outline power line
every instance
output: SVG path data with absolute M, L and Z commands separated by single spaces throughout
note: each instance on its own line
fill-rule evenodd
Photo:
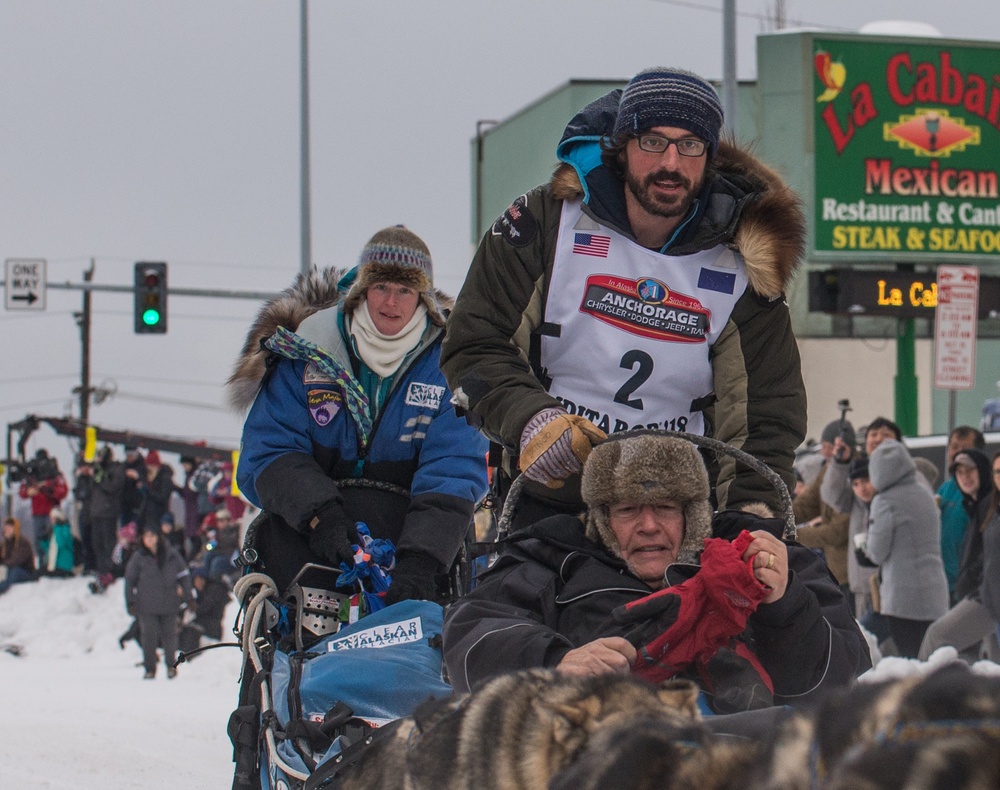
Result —
M 157 402 L 172 405 L 181 406 L 226 412 L 230 410 L 226 407 L 219 404 L 210 404 L 199 402 L 180 399 L 166 398 L 158 396 L 119 392 L 114 393 L 114 397 L 147 402 Z
M 126 381 L 131 381 L 172 385 L 182 385 L 212 387 L 221 389 L 225 382 L 217 381 L 212 382 L 184 380 L 167 378 L 142 377 L 138 376 L 121 375 L 110 373 L 105 375 L 105 379 L 112 379 Z
M 654 0 L 661 4 L 709 12 L 720 15 L 724 10 L 720 7 L 684 0 Z M 806 27 L 837 31 L 848 31 L 852 29 L 839 26 L 812 22 L 799 19 L 785 19 L 787 25 L 794 27 Z M 773 18 L 767 14 L 737 11 L 736 16 L 756 20 L 762 22 L 772 22 Z
M 68 378 L 76 378 L 78 374 L 74 373 L 55 374 L 50 375 L 34 376 L 28 377 L 22 376 L 10 379 L 0 379 L 0 385 L 11 384 L 18 384 L 43 381 L 60 380 Z
M 36 410 L 39 406 L 55 404 L 65 404 L 72 398 L 62 397 L 61 398 L 42 400 L 35 400 L 19 404 L 8 404 L 0 407 L 0 412 L 26 410 L 24 409 Z

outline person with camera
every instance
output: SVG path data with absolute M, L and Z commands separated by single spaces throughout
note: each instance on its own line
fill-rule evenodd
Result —
M 58 507 L 68 493 L 68 484 L 58 468 L 57 461 L 49 456 L 46 450 L 39 449 L 32 460 L 25 465 L 26 477 L 22 480 L 19 490 L 19 496 L 23 499 L 30 499 L 34 542 L 36 553 L 41 554 L 41 543 L 48 540 L 51 534 L 50 512 Z
M 834 442 L 839 438 L 851 447 L 855 445 L 855 434 L 852 424 L 842 416 L 840 420 L 831 421 L 824 429 L 821 436 L 820 453 L 824 460 L 819 472 L 809 485 L 793 502 L 793 513 L 798 524 L 797 541 L 807 547 L 821 550 L 828 567 L 840 584 L 842 592 L 850 599 L 850 590 L 848 584 L 848 536 L 850 517 L 849 512 L 839 512 L 823 501 L 820 493 L 825 475 L 834 455 Z
M 126 480 L 125 468 L 121 462 L 115 460 L 113 449 L 105 445 L 98 453 L 93 464 L 83 465 L 77 470 L 78 477 L 89 477 L 89 495 L 88 514 L 90 526 L 90 537 L 94 566 L 101 590 L 113 580 L 113 567 L 112 556 L 117 540 L 117 533 L 122 514 L 123 492 Z

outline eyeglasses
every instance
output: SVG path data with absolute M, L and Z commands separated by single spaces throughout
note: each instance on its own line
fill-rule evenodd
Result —
M 656 518 L 664 518 L 683 513 L 681 507 L 678 503 L 665 502 L 650 504 L 617 504 L 608 508 L 609 516 L 617 520 L 628 522 L 638 521 L 647 509 L 651 510 Z
M 674 139 L 652 134 L 645 134 L 637 137 L 637 142 L 640 149 L 650 153 L 661 154 L 665 153 L 671 144 L 675 145 L 679 154 L 688 157 L 701 157 L 706 151 L 706 142 L 696 138 L 688 138 Z

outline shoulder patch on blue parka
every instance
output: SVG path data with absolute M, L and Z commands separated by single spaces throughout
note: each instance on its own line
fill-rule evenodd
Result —
M 329 390 L 310 390 L 307 394 L 307 403 L 310 414 L 318 426 L 324 427 L 332 421 L 341 408 L 343 400 L 340 392 Z
M 321 370 L 317 364 L 313 362 L 308 362 L 305 367 L 303 375 L 303 384 L 322 383 L 336 383 L 334 378 L 330 375 Z
M 502 236 L 514 247 L 523 247 L 532 243 L 537 235 L 537 222 L 526 206 L 527 197 L 523 195 L 514 201 L 496 221 L 492 227 L 492 234 Z
M 417 382 L 411 382 L 408 386 L 405 399 L 405 404 L 409 406 L 436 409 L 440 408 L 446 389 L 442 386 Z

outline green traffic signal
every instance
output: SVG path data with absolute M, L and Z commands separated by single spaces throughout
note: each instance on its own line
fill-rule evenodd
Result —
M 165 334 L 167 330 L 167 299 L 168 295 L 167 280 L 167 264 L 163 262 L 136 262 L 134 268 L 134 332 L 142 334 Z

